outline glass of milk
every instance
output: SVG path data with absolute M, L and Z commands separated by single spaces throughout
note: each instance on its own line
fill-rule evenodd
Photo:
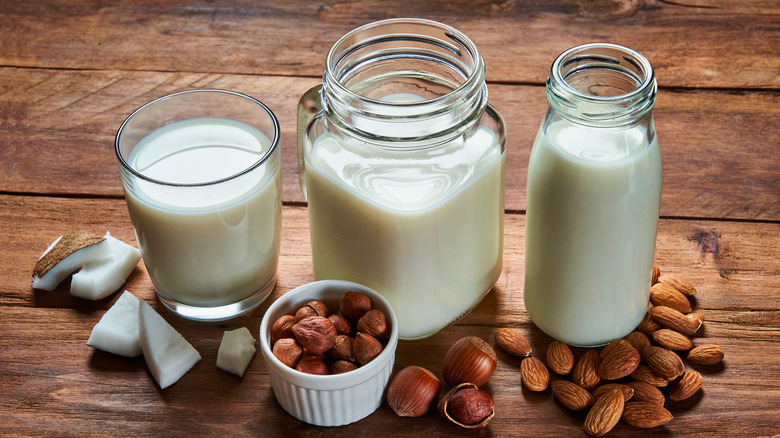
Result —
M 161 97 L 139 108 L 126 119 L 117 133 L 115 147 L 128 208 L 145 265 L 161 302 L 175 313 L 190 319 L 212 321 L 228 319 L 251 311 L 269 295 L 275 285 L 280 245 L 281 211 L 281 171 L 279 147 L 279 124 L 274 114 L 262 103 L 246 95 L 224 90 L 190 90 Z
M 467 313 L 491 290 L 502 269 L 506 127 L 499 113 L 487 103 L 484 60 L 474 43 L 458 30 L 441 23 L 416 19 L 392 19 L 364 25 L 339 39 L 327 55 L 322 87 L 305 93 L 299 106 L 299 178 L 308 202 L 315 279 L 350 280 L 373 288 L 388 300 L 397 314 L 400 339 L 416 339 L 430 336 Z
M 630 49 L 612 44 L 588 44 L 570 49 L 555 59 L 547 83 L 548 109 L 533 146 L 528 169 L 524 300 L 527 312 L 535 324 L 551 337 L 571 345 L 596 346 L 624 336 L 634 329 L 646 313 L 655 247 L 661 189 L 661 159 L 651 110 L 655 102 L 657 86 L 652 67 L 645 57 Z

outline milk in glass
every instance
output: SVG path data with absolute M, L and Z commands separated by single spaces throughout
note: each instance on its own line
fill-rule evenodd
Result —
M 127 203 L 144 261 L 157 292 L 178 302 L 197 307 L 219 306 L 240 301 L 274 282 L 280 243 L 281 209 L 280 195 L 281 181 L 278 155 L 252 173 L 211 185 L 207 184 L 197 188 L 168 185 L 163 186 L 141 179 L 134 179 L 132 190 L 126 190 Z M 128 165 L 149 178 L 175 184 L 188 184 L 226 179 L 240 173 L 267 153 L 271 142 L 262 132 L 246 124 L 228 119 L 205 118 L 178 122 L 159 129 L 142 140 L 129 157 Z

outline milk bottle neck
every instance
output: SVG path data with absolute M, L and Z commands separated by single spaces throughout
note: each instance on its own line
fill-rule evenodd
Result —
M 551 109 L 562 117 L 578 124 L 600 127 L 622 126 L 640 123 L 649 123 L 648 115 L 654 105 L 657 91 L 657 85 L 652 66 L 647 59 L 637 52 L 628 48 L 612 44 L 595 43 L 578 46 L 564 52 L 554 61 L 547 83 L 547 96 Z
M 347 134 L 387 148 L 422 148 L 454 138 L 470 128 L 480 119 L 487 105 L 487 91 L 483 58 L 472 41 L 455 29 L 437 22 L 415 19 L 395 19 L 378 22 L 359 28 L 343 36 L 328 53 L 321 95 L 322 106 L 328 122 Z

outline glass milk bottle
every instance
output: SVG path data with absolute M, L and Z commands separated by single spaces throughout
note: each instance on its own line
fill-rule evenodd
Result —
M 529 316 L 540 329 L 553 338 L 576 346 L 596 346 L 624 336 L 636 327 L 646 312 L 655 247 L 661 189 L 661 159 L 651 110 L 655 102 L 657 87 L 652 67 L 642 55 L 628 48 L 610 44 L 587 44 L 567 50 L 554 61 L 547 83 L 548 109 L 533 146 L 528 169 L 524 301 Z
M 430 336 L 467 313 L 490 291 L 502 269 L 504 206 L 505 128 L 501 115 L 487 103 L 484 61 L 476 46 L 464 34 L 444 24 L 420 19 L 394 19 L 364 25 L 339 39 L 328 53 L 318 103 L 315 89 L 304 95 L 299 106 L 299 173 L 302 190 L 307 197 L 315 279 L 345 279 L 369 286 L 387 298 L 398 316 L 399 338 L 416 339 Z

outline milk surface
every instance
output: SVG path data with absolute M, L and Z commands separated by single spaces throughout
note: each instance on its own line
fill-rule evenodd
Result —
M 415 339 L 431 335 L 468 312 L 491 288 L 500 274 L 502 263 L 504 198 L 503 194 L 505 157 L 493 131 L 480 128 L 465 145 L 461 139 L 433 149 L 388 153 L 351 141 L 325 134 L 317 138 L 305 164 L 315 278 L 350 280 L 369 286 L 383 295 L 393 307 L 398 317 L 399 336 L 405 339 Z
M 589 128 L 564 121 L 551 123 L 545 134 L 543 125 L 536 139 L 529 163 L 526 227 L 526 265 L 524 295 L 526 310 L 536 325 L 551 337 L 571 345 L 588 346 L 604 344 L 631 332 L 643 318 L 648 301 L 650 276 L 653 263 L 661 187 L 660 153 L 655 135 L 648 145 L 644 128 L 638 126 L 620 129 Z
M 281 180 L 278 154 L 264 164 L 248 173 L 225 182 L 197 187 L 162 186 L 135 178 L 133 190 L 126 190 L 127 203 L 145 264 L 156 289 L 173 300 L 189 305 L 206 307 L 230 304 L 249 296 L 274 281 L 279 250 L 279 231 L 281 224 Z M 141 140 L 128 159 L 129 165 L 148 177 L 172 183 L 192 183 L 218 180 L 236 175 L 259 160 L 270 147 L 270 140 L 257 129 L 242 123 L 224 119 L 196 119 L 177 123 L 164 127 Z

